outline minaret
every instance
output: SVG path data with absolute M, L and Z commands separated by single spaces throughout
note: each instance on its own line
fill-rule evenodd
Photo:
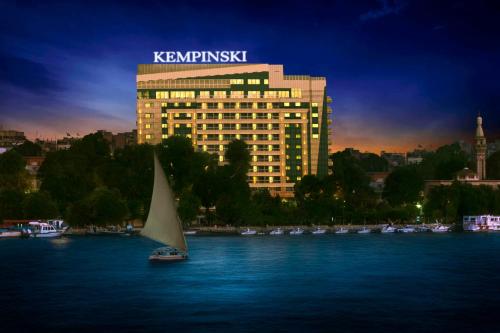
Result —
M 480 114 L 477 117 L 477 126 L 475 140 L 476 165 L 477 169 L 477 174 L 479 179 L 482 180 L 486 178 L 486 155 L 487 145 L 482 126 L 482 118 Z

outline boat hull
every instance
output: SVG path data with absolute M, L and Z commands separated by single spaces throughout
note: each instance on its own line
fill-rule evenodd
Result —
M 37 233 L 31 234 L 31 237 L 40 238 L 51 238 L 60 237 L 62 234 L 62 232 L 52 232 L 50 233 Z
M 23 236 L 21 235 L 23 234 L 19 231 L 7 231 L 3 232 L 0 232 L 0 238 L 15 238 Z
M 187 255 L 151 255 L 148 259 L 152 262 L 169 262 L 186 260 L 188 258 Z

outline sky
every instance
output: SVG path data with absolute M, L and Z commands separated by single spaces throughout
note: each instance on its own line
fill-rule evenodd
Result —
M 136 81 L 137 64 L 153 62 L 153 50 L 247 50 L 249 63 L 284 64 L 285 74 L 323 76 L 327 77 L 327 93 L 333 100 L 332 149 L 336 151 L 349 147 L 378 153 L 382 150 L 395 152 L 411 150 L 419 145 L 430 149 L 459 140 L 472 141 L 478 111 L 483 115 L 485 132 L 490 139 L 500 138 L 500 5 L 492 1 L 431 1 L 421 0 L 381 1 L 235 1 L 218 0 L 214 1 L 0 1 L 0 125 L 4 128 L 23 130 L 29 138 L 50 138 L 88 133 L 100 129 L 117 132 L 135 129 Z

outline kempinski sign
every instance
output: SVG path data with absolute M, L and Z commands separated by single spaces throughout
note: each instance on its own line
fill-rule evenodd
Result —
M 154 51 L 154 63 L 242 63 L 247 62 L 246 56 L 248 51 L 188 51 L 184 52 L 174 51 Z

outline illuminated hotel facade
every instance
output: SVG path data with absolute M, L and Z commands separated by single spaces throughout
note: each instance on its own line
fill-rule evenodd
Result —
M 190 138 L 196 150 L 219 154 L 219 163 L 225 163 L 224 156 L 228 143 L 235 139 L 242 139 L 248 144 L 252 159 L 247 178 L 252 189 L 267 188 L 272 193 L 287 197 L 293 196 L 293 187 L 304 175 L 314 174 L 320 177 L 327 175 L 328 167 L 330 98 L 326 96 L 326 79 L 322 77 L 284 75 L 283 65 L 255 64 L 146 64 L 138 66 L 137 85 L 137 127 L 138 143 L 158 144 L 173 134 Z

